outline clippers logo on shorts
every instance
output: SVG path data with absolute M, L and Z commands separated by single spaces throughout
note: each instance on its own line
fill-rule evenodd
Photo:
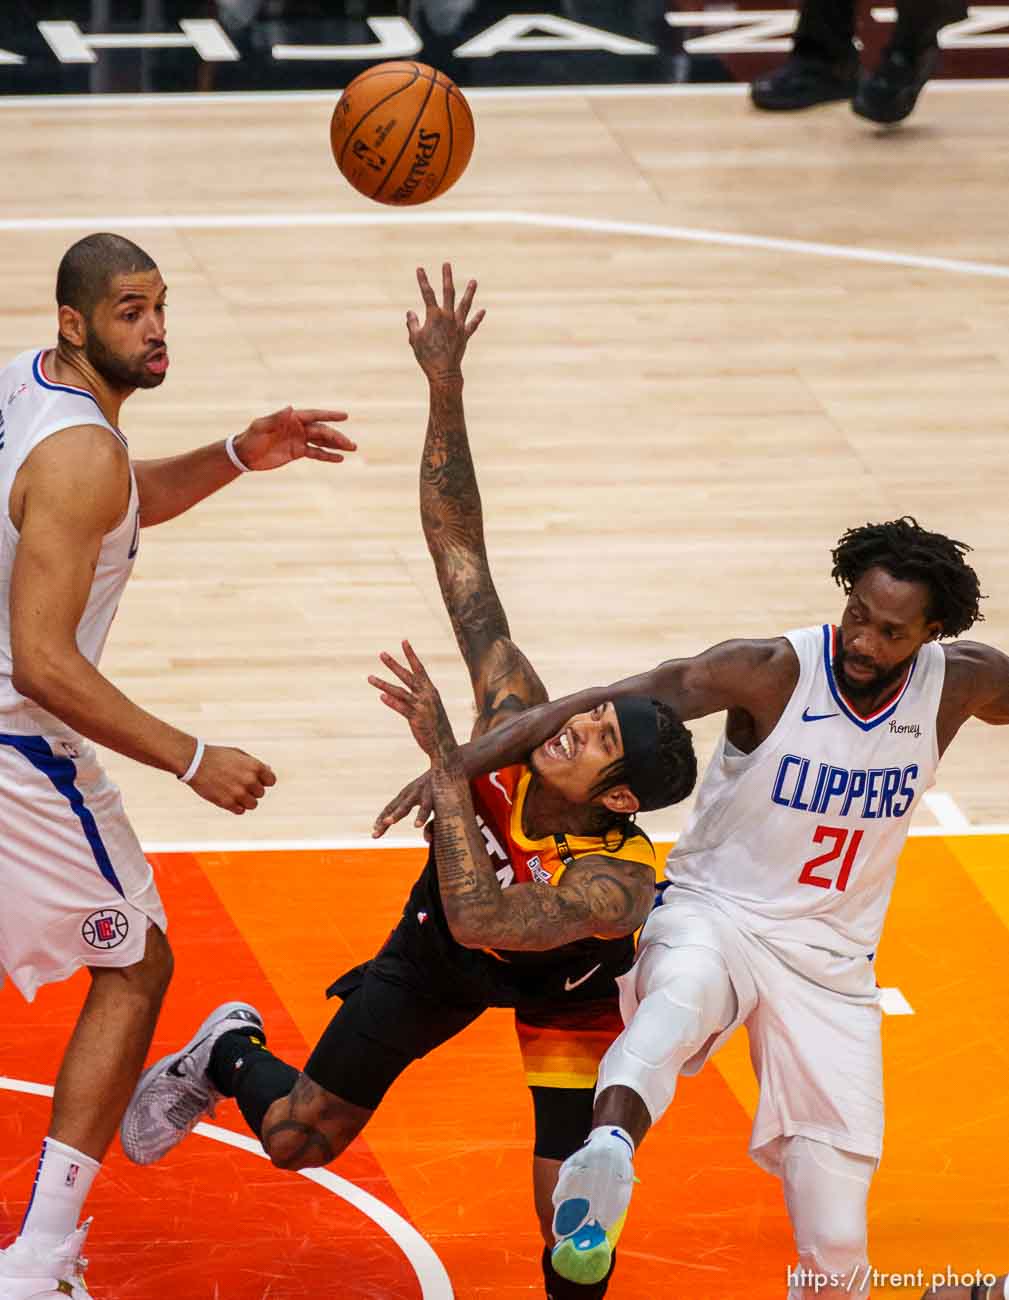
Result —
M 83 923 L 81 933 L 85 941 L 94 948 L 101 950 L 108 950 L 119 946 L 128 935 L 129 925 L 127 918 L 122 912 L 115 909 L 103 909 L 88 916 Z

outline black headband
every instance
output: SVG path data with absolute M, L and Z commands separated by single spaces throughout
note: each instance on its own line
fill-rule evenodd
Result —
M 626 773 L 626 783 L 639 801 L 641 812 L 662 808 L 672 802 L 660 753 L 658 716 L 656 702 L 644 696 L 633 696 L 614 700 L 614 707 L 620 727 Z

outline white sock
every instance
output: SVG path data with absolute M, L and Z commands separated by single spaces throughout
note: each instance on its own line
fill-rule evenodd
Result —
M 629 1133 L 624 1129 L 615 1125 L 602 1125 L 592 1129 L 586 1142 L 603 1141 L 609 1142 L 618 1141 L 625 1142 L 629 1149 L 628 1153 L 631 1158 L 635 1153 L 635 1145 Z
M 1009 1300 L 1009 1274 L 1007 1274 L 1003 1286 L 1003 1293 L 1005 1300 Z
M 98 1161 L 48 1136 L 44 1141 L 31 1198 L 21 1226 L 20 1237 L 44 1254 L 58 1246 L 76 1229 L 84 1202 L 100 1166 Z

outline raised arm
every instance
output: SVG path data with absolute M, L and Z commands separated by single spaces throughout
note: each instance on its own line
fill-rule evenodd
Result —
M 466 346 L 484 317 L 482 309 L 469 318 L 477 283 L 470 280 L 457 307 L 451 267 L 446 263 L 443 269 L 443 300 L 440 306 L 422 268 L 417 274 L 426 313 L 422 324 L 412 311 L 407 316 L 409 339 L 415 355 L 429 382 L 429 417 L 420 468 L 420 503 L 423 528 L 449 618 L 472 681 L 477 713 L 472 735 L 481 736 L 506 718 L 548 698 L 538 675 L 511 639 L 509 625 L 492 579 L 484 538 L 482 506 L 464 418 L 462 361 Z

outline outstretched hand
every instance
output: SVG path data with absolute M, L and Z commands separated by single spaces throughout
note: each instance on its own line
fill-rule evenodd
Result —
M 434 763 L 443 764 L 458 748 L 454 735 L 439 693 L 431 681 L 425 668 L 408 641 L 403 640 L 402 647 L 407 664 L 403 665 L 385 651 L 380 654 L 381 662 L 402 682 L 400 686 L 373 675 L 368 677 L 369 683 L 379 691 L 382 702 L 406 718 L 417 743 Z
M 393 799 L 388 802 L 377 816 L 373 826 L 372 838 L 380 838 L 394 825 L 408 816 L 413 809 L 418 808 L 413 824 L 416 828 L 424 827 L 431 816 L 434 806 L 431 772 L 428 770 L 405 786 Z
M 455 301 L 455 289 L 451 264 L 445 263 L 442 269 L 442 302 L 440 306 L 423 268 L 417 269 L 417 278 L 426 311 L 423 325 L 414 311 L 408 311 L 406 319 L 409 340 L 419 365 L 431 381 L 461 376 L 461 365 L 468 341 L 484 319 L 485 311 L 481 309 L 468 319 L 477 287 L 475 279 L 468 282 L 457 307 Z
M 331 427 L 332 423 L 346 421 L 347 413 L 340 411 L 312 409 L 295 409 L 289 407 L 253 421 L 235 441 L 235 453 L 249 470 L 264 471 L 278 468 L 302 458 L 334 463 L 343 462 L 345 452 L 354 452 L 357 445 L 344 434 Z

